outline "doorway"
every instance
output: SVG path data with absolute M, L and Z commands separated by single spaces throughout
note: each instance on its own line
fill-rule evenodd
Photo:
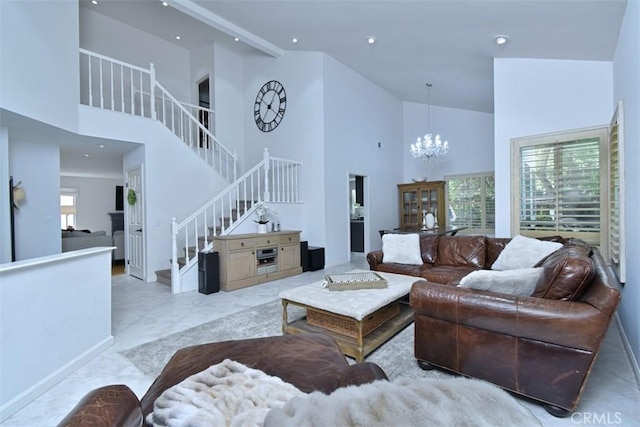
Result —
M 127 229 L 126 229 L 128 245 L 126 247 L 127 270 L 129 275 L 145 280 L 145 250 L 144 227 L 144 208 L 143 175 L 143 168 L 142 164 L 139 168 L 127 171 L 126 176 L 126 190 L 125 194 L 126 202 L 126 219 Z
M 208 76 L 207 76 L 198 83 L 198 106 L 200 107 L 198 110 L 198 121 L 208 130 L 212 133 L 211 128 L 212 121 L 210 105 L 210 81 Z M 210 148 L 210 143 L 209 136 L 201 130 L 199 132 L 199 144 L 201 148 Z
M 349 200 L 350 204 L 349 208 L 350 216 L 350 251 L 357 253 L 364 253 L 365 249 L 365 194 L 364 187 L 365 177 L 360 175 L 350 174 L 349 179 Z

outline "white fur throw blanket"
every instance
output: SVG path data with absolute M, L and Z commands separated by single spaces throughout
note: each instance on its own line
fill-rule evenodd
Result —
M 445 426 L 468 427 L 525 426 L 542 426 L 536 417 L 506 392 L 484 381 L 463 378 L 447 379 L 425 379 L 421 380 L 402 378 L 394 382 L 380 381 L 355 387 L 340 388 L 329 395 L 315 392 L 301 398 L 294 398 L 281 408 L 274 408 L 267 415 L 264 421 L 264 427 L 293 427 L 360 426 L 373 427 L 400 426 L 404 427 Z
M 155 426 L 188 427 L 221 426 L 262 426 L 265 416 L 271 408 L 282 406 L 293 397 L 307 395 L 278 377 L 270 376 L 259 370 L 253 369 L 237 362 L 226 359 L 222 362 L 187 378 L 180 383 L 164 391 L 154 403 L 154 410 L 146 418 L 147 424 Z

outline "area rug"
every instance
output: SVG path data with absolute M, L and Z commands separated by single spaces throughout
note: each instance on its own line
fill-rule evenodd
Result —
M 249 338 L 254 338 L 281 335 L 282 305 L 280 299 L 268 303 L 247 309 L 226 317 L 216 320 L 122 351 L 121 354 L 129 360 L 144 373 L 153 378 L 157 377 L 172 355 L 181 348 L 204 343 Z M 413 354 L 413 341 L 414 327 L 412 323 L 364 359 L 378 364 L 385 372 L 390 379 L 402 377 L 419 378 L 451 378 L 455 376 L 438 370 L 425 371 L 418 367 Z M 304 312 L 296 307 L 289 306 L 289 320 L 305 315 Z M 351 364 L 356 362 L 352 359 L 347 358 Z
M 249 338 L 254 338 L 281 335 L 282 305 L 280 299 L 244 310 L 229 316 L 178 332 L 120 352 L 125 357 L 149 377 L 154 378 L 158 376 L 172 355 L 181 348 L 204 343 Z M 436 369 L 429 371 L 425 371 L 418 367 L 413 355 L 414 325 L 412 323 L 366 357 L 365 361 L 376 363 L 382 368 L 392 382 L 409 379 L 428 379 L 436 382 L 445 379 L 463 378 Z M 289 321 L 304 316 L 304 310 L 290 305 L 289 310 Z M 529 410 L 522 408 L 531 422 L 520 425 L 540 425 L 535 417 Z M 514 399 L 503 393 L 514 404 L 520 406 Z M 350 363 L 357 363 L 353 359 L 346 357 Z M 457 425 L 479 425 L 473 423 L 469 424 L 462 423 Z M 451 411 L 453 417 L 456 411 Z M 503 423 L 498 425 L 509 425 Z

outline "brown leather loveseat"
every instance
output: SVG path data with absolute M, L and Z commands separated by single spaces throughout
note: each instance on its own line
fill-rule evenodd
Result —
M 335 341 L 323 334 L 300 334 L 210 343 L 180 349 L 171 359 L 143 397 L 139 400 L 130 388 L 124 385 L 110 385 L 90 391 L 59 424 L 59 426 L 95 427 L 120 426 L 142 426 L 144 418 L 153 411 L 154 402 L 165 390 L 179 383 L 184 379 L 224 360 L 229 359 L 280 378 L 307 393 L 318 391 L 328 394 L 340 387 L 368 383 L 380 379 L 387 379 L 386 375 L 378 365 L 368 362 L 349 365 Z
M 455 286 L 461 277 L 477 269 L 490 269 L 510 239 L 493 238 L 481 236 L 421 236 L 423 265 L 384 264 L 381 251 L 368 254 L 367 258 L 372 269 L 414 275 L 421 278 L 412 285 L 410 301 L 415 313 L 415 357 L 424 369 L 436 367 L 491 382 L 505 389 L 542 402 L 546 410 L 555 416 L 566 416 L 575 410 L 609 325 L 620 299 L 619 286 L 598 250 L 577 239 L 549 238 L 564 243 L 562 247 L 539 262 L 537 266 L 543 269 L 532 296 L 517 296 Z

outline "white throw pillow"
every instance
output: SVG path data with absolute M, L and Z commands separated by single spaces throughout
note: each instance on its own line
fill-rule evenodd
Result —
M 423 264 L 420 247 L 419 236 L 418 234 L 413 233 L 411 234 L 384 234 L 382 237 L 383 249 L 383 262 L 388 263 L 394 263 L 414 265 L 421 265 Z
M 519 235 L 515 235 L 512 239 L 501 252 L 491 268 L 493 270 L 512 270 L 533 267 L 539 261 L 562 247 L 562 243 L 548 241 L 544 241 Z
M 543 267 L 501 271 L 479 270 L 470 273 L 462 278 L 460 282 L 459 287 L 483 290 L 487 290 L 493 292 L 518 296 L 528 296 L 532 295 L 536 287 L 538 280 L 543 272 Z

